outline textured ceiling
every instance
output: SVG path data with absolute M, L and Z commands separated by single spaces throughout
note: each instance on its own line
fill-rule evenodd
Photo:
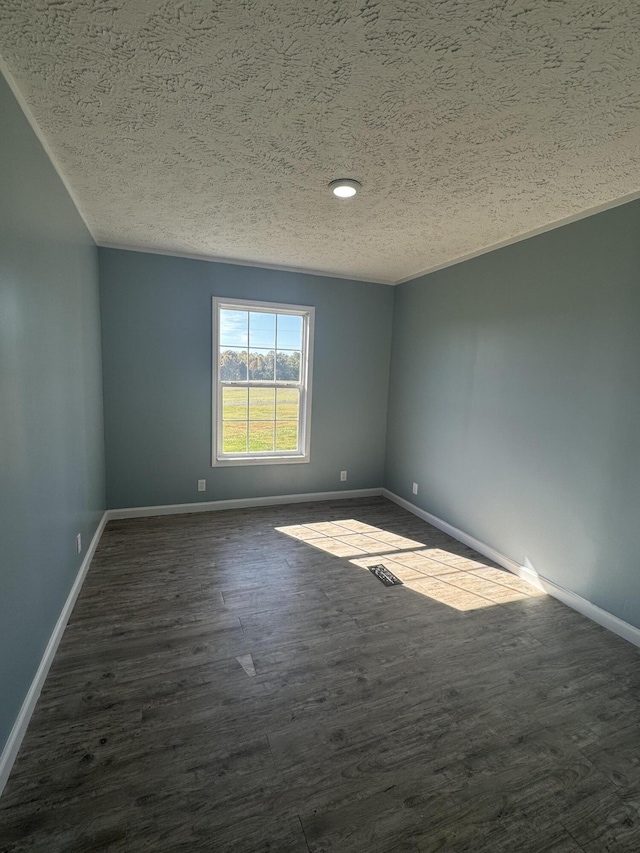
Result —
M 637 0 L 353 0 L 168 0 L 0 0 L 0 55 L 74 195 L 97 242 L 316 270 L 394 282 L 640 191 L 640 5 Z M 364 186 L 355 200 L 340 202 L 330 196 L 326 183 L 336 177 L 356 177 Z

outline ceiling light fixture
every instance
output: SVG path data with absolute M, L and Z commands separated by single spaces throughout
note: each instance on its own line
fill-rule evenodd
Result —
M 342 199 L 350 198 L 356 195 L 362 185 L 357 181 L 352 179 L 338 179 L 330 182 L 329 187 L 335 196 Z

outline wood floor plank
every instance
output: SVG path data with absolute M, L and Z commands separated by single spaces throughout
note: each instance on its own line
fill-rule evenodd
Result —
M 114 521 L 107 526 L 49 675 L 0 806 L 0 853 L 122 853 L 215 851 L 219 853 L 435 853 L 569 853 L 640 850 L 640 672 L 638 650 L 537 591 L 464 546 L 382 498 Z M 406 583 L 387 589 L 366 568 L 381 561 Z

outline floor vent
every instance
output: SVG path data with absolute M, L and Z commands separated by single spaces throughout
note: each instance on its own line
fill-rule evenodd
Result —
M 382 564 L 377 564 L 368 567 L 369 571 L 373 574 L 386 586 L 402 585 L 404 583 L 398 578 L 388 569 Z

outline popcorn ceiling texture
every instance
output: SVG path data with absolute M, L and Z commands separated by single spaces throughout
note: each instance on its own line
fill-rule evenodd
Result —
M 640 4 L 635 0 L 464 0 L 354 0 L 208 0 L 0 0 L 0 53 L 75 194 L 97 242 L 222 257 L 394 281 L 640 190 Z M 360 180 L 364 190 L 352 201 L 338 202 L 328 193 L 327 182 L 342 175 Z

